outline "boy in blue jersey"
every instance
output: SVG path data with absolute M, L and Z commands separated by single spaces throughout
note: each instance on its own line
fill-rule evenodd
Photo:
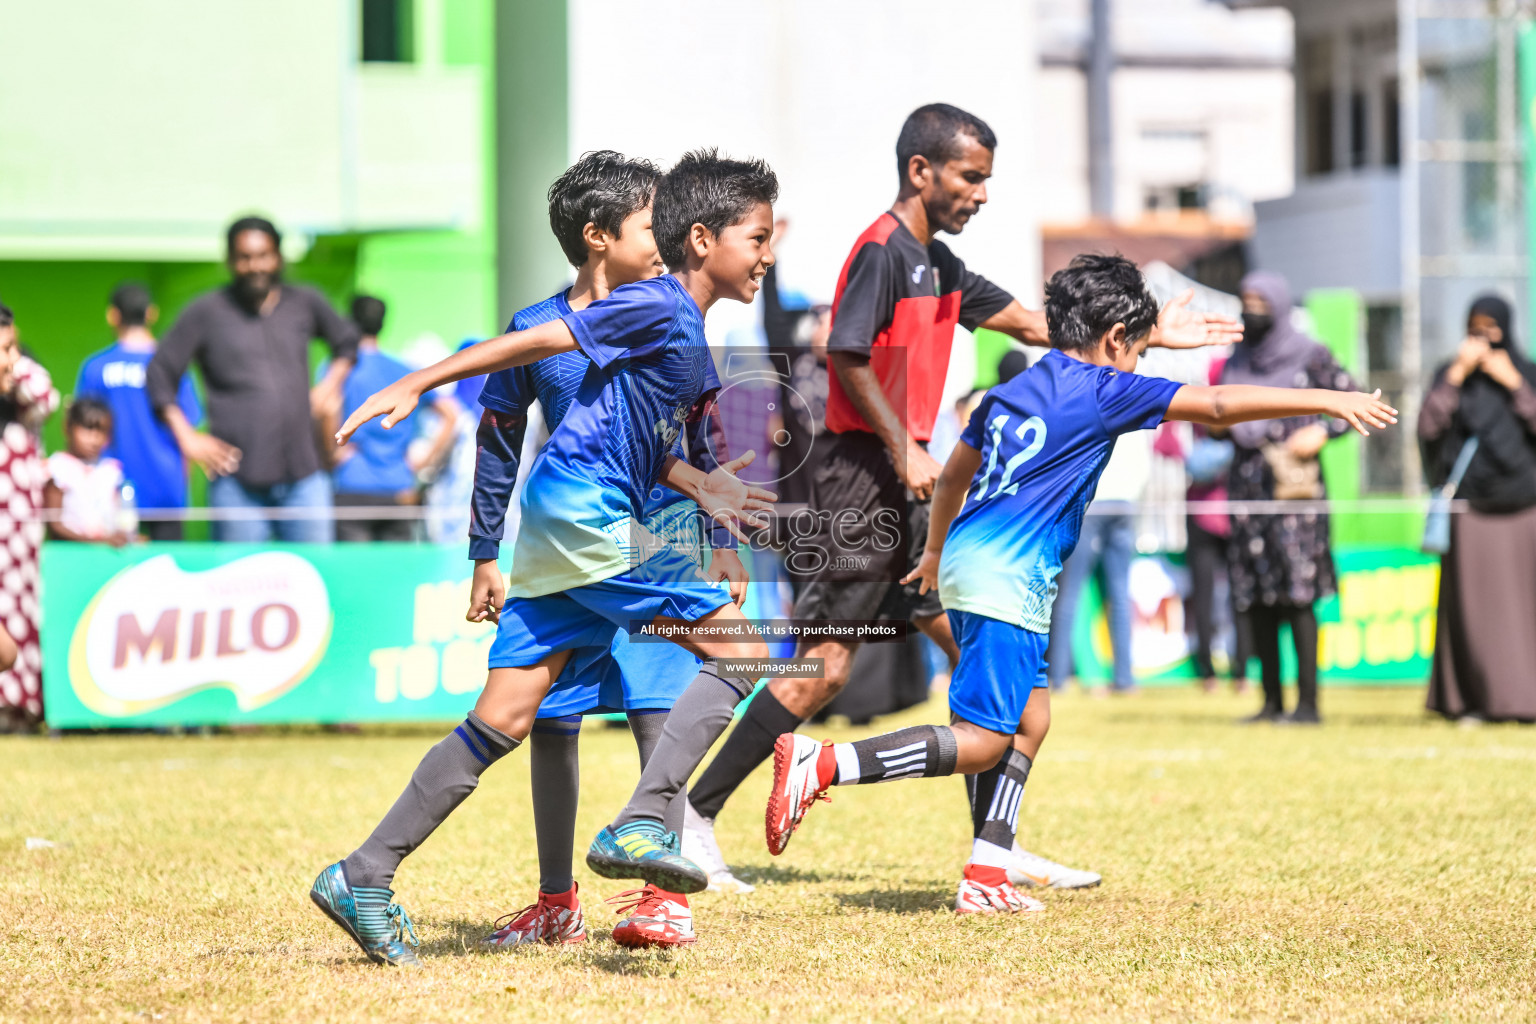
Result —
M 676 853 L 662 823 L 670 799 L 707 750 L 707 740 L 690 763 L 662 753 L 678 734 L 718 736 L 756 679 L 716 665 L 718 658 L 765 659 L 768 647 L 724 589 L 704 577 L 692 560 L 644 527 L 646 497 L 657 482 L 682 493 L 735 534 L 771 505 L 773 493 L 745 485 L 733 473 L 754 458 L 749 452 L 707 474 L 673 454 L 679 435 L 701 413 L 700 398 L 720 385 L 704 337 L 704 314 L 721 298 L 750 302 L 773 259 L 770 243 L 777 179 L 762 161 L 735 161 L 704 150 L 688 154 L 659 183 L 653 208 L 656 242 L 672 274 L 625 285 L 587 307 L 469 348 L 406 377 L 371 398 L 344 423 L 338 442 L 376 416 L 389 428 L 407 417 L 424 393 L 449 382 L 579 351 L 589 362 L 573 399 L 531 467 L 508 591 L 487 682 L 467 720 L 427 753 L 408 786 L 361 848 L 320 873 L 310 898 L 377 962 L 415 966 L 414 930 L 390 887 L 396 867 L 474 790 L 483 771 L 526 739 L 550 690 L 577 649 L 608 645 L 618 630 L 660 632 L 704 660 L 699 672 L 677 703 L 641 777 L 668 779 L 599 836 L 603 857 L 587 861 L 605 877 L 638 877 L 668 892 L 699 892 L 708 881 L 699 868 Z
M 188 478 L 185 460 L 167 424 L 155 413 L 145 389 L 146 369 L 158 346 L 152 331 L 158 312 L 147 287 L 132 282 L 119 285 L 112 294 L 106 318 L 118 337 L 115 344 L 89 357 L 81 366 L 75 388 L 76 397 L 95 397 L 109 405 L 115 430 L 103 456 L 115 459 L 122 465 L 125 482 L 133 487 L 135 504 L 141 509 L 180 509 L 187 505 Z M 190 373 L 183 375 L 178 386 L 177 404 L 190 424 L 201 422 L 202 411 Z M 141 520 L 141 531 L 151 540 L 180 540 L 184 531 L 180 520 Z
M 1050 722 L 1045 657 L 1057 574 L 1077 543 L 1085 509 L 1118 435 L 1177 419 L 1221 427 L 1244 421 L 1317 414 L 1341 417 L 1361 432 L 1395 422 L 1395 412 L 1373 395 L 1317 390 L 1230 386 L 1196 387 L 1133 373 L 1159 312 L 1136 265 L 1118 256 L 1079 256 L 1047 284 L 1046 314 L 1052 350 L 1032 368 L 987 392 L 937 482 L 926 549 L 908 580 L 939 591 L 961 651 L 949 691 L 951 725 L 914 727 L 852 743 L 824 744 L 792 733 L 777 740 L 765 828 L 770 853 L 780 854 L 808 809 L 829 787 L 965 773 L 972 811 L 973 849 L 956 897 L 957 913 L 1040 910 L 1044 905 L 1014 889 L 1006 875 L 1024 784 Z
M 700 661 L 684 648 L 668 643 L 631 643 L 621 630 L 609 645 L 576 650 L 540 707 L 529 738 L 533 808 L 540 869 L 539 893 L 535 903 L 504 917 L 484 944 L 499 948 L 531 943 L 572 944 L 585 940 L 585 922 L 572 873 L 572 854 L 579 787 L 578 738 L 583 714 L 625 713 L 640 750 L 642 769 L 655 746 L 669 709 L 698 673 Z M 552 184 L 548 196 L 552 229 L 577 274 L 573 286 L 515 314 L 510 330 L 525 330 L 583 308 L 621 286 L 665 273 L 653 236 L 651 203 L 658 172 L 648 161 L 627 159 L 612 150 L 587 153 Z M 561 424 L 591 363 L 581 352 L 568 352 L 490 375 L 479 399 L 485 410 L 480 423 L 470 535 L 470 557 L 475 560 L 469 621 L 496 621 L 505 596 L 497 558 L 529 408 L 536 399 L 551 433 Z M 677 492 L 657 484 L 646 497 L 644 528 L 690 556 L 710 579 L 728 581 L 737 604 L 744 598 L 747 577 L 729 530 L 712 530 L 713 555 L 705 568 L 696 505 Z M 679 945 L 694 941 L 687 895 L 651 889 L 614 930 L 614 938 L 624 945 Z M 724 452 L 723 438 L 699 436 L 718 416 L 691 419 L 687 454 L 693 464 L 707 472 L 717 467 L 713 454 Z M 667 830 L 680 831 L 683 808 L 680 796 L 668 808 Z M 491 667 L 501 665 L 505 651 L 492 647 Z

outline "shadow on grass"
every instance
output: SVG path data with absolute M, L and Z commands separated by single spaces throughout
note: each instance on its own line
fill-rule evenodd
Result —
M 881 889 L 855 893 L 839 893 L 834 898 L 846 909 L 872 910 L 880 913 L 900 914 L 928 914 L 951 909 L 954 897 L 951 889 Z
M 848 882 L 866 879 L 867 874 L 845 872 L 806 870 L 789 866 L 764 865 L 766 866 L 740 866 L 731 868 L 738 878 L 753 884 L 781 884 L 804 883 L 813 884 L 832 881 Z
M 417 953 L 424 960 L 452 957 L 480 957 L 555 956 L 572 959 L 563 961 L 588 966 L 616 975 L 643 977 L 667 977 L 676 975 L 679 954 L 686 954 L 686 948 L 630 950 L 613 942 L 605 925 L 597 929 L 589 928 L 586 942 L 579 945 L 562 947 L 537 944 L 525 947 L 498 949 L 480 945 L 480 940 L 492 931 L 493 923 L 485 921 L 450 920 L 429 922 L 434 929 L 443 928 L 450 933 L 418 946 Z

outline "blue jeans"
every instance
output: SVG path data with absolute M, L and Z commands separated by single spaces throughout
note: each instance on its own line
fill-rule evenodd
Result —
M 301 480 L 262 487 L 249 487 L 232 476 L 223 476 L 210 481 L 207 494 L 210 507 L 226 509 L 297 508 L 332 509 L 333 495 L 331 480 L 325 472 L 317 472 Z M 260 543 L 276 539 L 287 542 L 330 543 L 334 538 L 334 523 L 330 514 L 312 519 L 238 519 L 213 522 L 213 536 L 218 541 Z
M 1076 549 L 1062 569 L 1059 591 L 1053 607 L 1048 664 L 1049 681 L 1053 689 L 1065 684 L 1073 669 L 1071 640 L 1084 585 L 1096 568 L 1101 568 L 1101 586 L 1107 612 L 1113 655 L 1113 685 L 1118 691 L 1135 687 L 1131 657 L 1133 615 L 1129 592 L 1130 563 L 1135 554 L 1135 530 L 1132 518 L 1129 514 L 1089 514 L 1084 517 L 1081 535 Z

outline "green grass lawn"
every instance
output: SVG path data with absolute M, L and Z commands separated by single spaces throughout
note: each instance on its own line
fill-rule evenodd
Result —
M 1048 911 L 1025 918 L 958 919 L 948 910 L 970 838 L 961 780 L 922 780 L 836 791 L 833 805 L 817 805 L 782 859 L 767 856 L 760 822 L 768 775 L 760 772 L 720 819 L 721 844 L 758 892 L 695 899 L 699 944 L 685 952 L 628 952 L 611 943 L 602 898 L 624 887 L 578 869 L 592 939 L 579 951 L 478 952 L 476 943 L 496 916 L 531 901 L 536 885 L 526 754 L 518 752 L 488 774 L 477 794 L 403 867 L 396 884 L 421 933 L 425 971 L 404 974 L 373 966 L 306 899 L 312 876 L 360 842 L 441 728 L 349 735 L 304 732 L 208 738 L 98 737 L 0 740 L 0 1015 L 7 1019 L 431 1021 L 453 1019 L 638 1021 L 831 1020 L 1526 1020 L 1536 1009 L 1536 731 L 1514 727 L 1458 728 L 1424 716 L 1419 690 L 1324 691 L 1327 725 L 1317 731 L 1231 724 L 1254 700 L 1157 690 L 1131 699 L 1062 698 L 1021 812 L 1022 841 L 1041 854 L 1104 872 L 1101 889 L 1045 895 Z M 628 732 L 592 728 L 585 735 L 580 847 L 621 803 L 637 772 Z M 879 725 L 942 720 L 934 702 Z M 28 836 L 61 844 L 28 851 Z

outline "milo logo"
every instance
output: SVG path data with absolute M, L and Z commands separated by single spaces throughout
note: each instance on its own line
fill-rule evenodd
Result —
M 329 596 L 321 576 L 307 560 L 285 551 L 255 554 L 203 572 L 185 572 L 169 554 L 148 559 L 115 576 L 96 595 L 74 629 L 69 657 L 71 686 L 82 702 L 96 713 L 120 718 L 145 713 L 210 687 L 231 690 L 241 710 L 248 711 L 281 697 L 311 673 L 328 646 L 332 621 Z

